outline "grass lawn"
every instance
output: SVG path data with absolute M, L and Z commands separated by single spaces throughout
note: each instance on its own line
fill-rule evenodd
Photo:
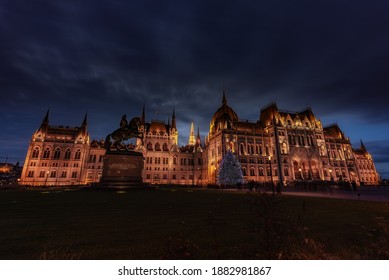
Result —
M 73 190 L 50 191 L 6 190 L 0 191 L 0 259 L 376 259 L 389 258 L 389 205 L 385 203 L 307 197 L 279 196 L 222 191 L 160 188 L 121 191 Z

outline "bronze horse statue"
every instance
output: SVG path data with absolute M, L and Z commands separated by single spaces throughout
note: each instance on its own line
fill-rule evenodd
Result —
M 111 147 L 111 139 L 113 140 L 113 144 L 117 150 L 119 150 L 119 146 L 123 140 L 127 140 L 131 138 L 137 138 L 141 140 L 143 146 L 143 133 L 139 133 L 138 129 L 141 124 L 141 121 L 139 117 L 136 117 L 132 119 L 131 120 L 127 125 L 127 123 L 125 115 L 124 115 L 121 122 L 121 127 L 110 134 L 106 136 L 105 147 L 107 151 L 109 151 Z

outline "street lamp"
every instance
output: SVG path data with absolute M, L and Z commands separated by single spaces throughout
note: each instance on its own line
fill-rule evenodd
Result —
M 269 161 L 270 173 L 271 181 L 273 195 L 275 192 L 274 184 L 273 180 L 272 169 L 271 161 L 271 157 L 270 154 L 268 157 Z
M 47 186 L 47 182 L 49 174 L 49 171 L 47 171 L 47 174 L 45 182 L 45 186 Z
M 329 169 L 330 175 L 330 180 L 332 181 L 333 180 L 332 173 L 332 169 Z
M 217 183 L 217 179 L 216 170 L 217 168 L 215 164 L 214 169 L 215 183 L 216 185 Z
M 304 179 L 302 174 L 302 170 L 300 166 L 299 170 L 300 176 L 302 180 Z

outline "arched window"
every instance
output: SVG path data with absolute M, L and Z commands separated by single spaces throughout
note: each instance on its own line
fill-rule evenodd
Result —
M 252 168 L 250 168 L 250 176 L 255 176 L 255 170 L 252 166 Z
M 75 159 L 78 160 L 81 158 L 81 153 L 80 149 L 78 149 L 75 154 Z
M 147 150 L 153 150 L 152 145 L 151 141 L 150 143 L 149 141 L 147 144 Z
M 32 153 L 32 158 L 38 158 L 39 156 L 39 148 L 35 148 Z
M 244 145 L 242 142 L 240 145 L 240 154 L 243 155 L 245 154 L 244 149 Z
M 246 168 L 244 167 L 243 166 L 242 171 L 243 176 L 247 176 Z
M 165 142 L 163 145 L 163 151 L 168 151 L 168 146 Z
M 43 158 L 47 159 L 48 158 L 50 157 L 50 149 L 48 148 L 46 148 L 43 154 Z
M 284 176 L 289 176 L 289 172 L 288 168 L 284 168 Z
M 160 144 L 157 142 L 155 145 L 155 149 L 156 151 L 160 151 L 161 149 Z
M 70 159 L 71 157 L 71 151 L 72 150 L 68 149 L 65 151 L 65 155 L 64 158 L 66 159 Z
M 61 150 L 58 148 L 57 148 L 54 153 L 54 159 L 60 159 Z
M 343 159 L 343 155 L 341 150 L 339 148 L 338 151 L 339 158 Z
M 301 135 L 301 142 L 302 146 L 305 146 L 305 139 L 304 135 Z
M 258 171 L 259 172 L 259 176 L 264 176 L 264 173 L 263 168 L 259 168 Z

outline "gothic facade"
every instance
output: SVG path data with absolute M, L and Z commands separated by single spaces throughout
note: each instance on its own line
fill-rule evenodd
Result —
M 261 109 L 260 116 L 257 122 L 242 121 L 228 104 L 224 93 L 221 107 L 216 111 L 211 121 L 207 145 L 208 157 L 208 177 L 210 182 L 217 182 L 217 172 L 221 161 L 226 152 L 230 149 L 238 158 L 242 167 L 242 172 L 246 180 L 252 180 L 260 182 L 279 182 L 283 185 L 289 182 L 297 180 L 328 180 L 356 182 L 356 184 L 375 185 L 379 183 L 379 176 L 375 168 L 373 160 L 361 141 L 360 149 L 355 149 L 351 146 L 350 139 L 346 137 L 337 124 L 324 127 L 319 119 L 315 116 L 310 108 L 297 112 L 279 110 L 275 102 Z
M 39 186 L 47 185 L 52 186 L 79 185 L 99 181 L 102 172 L 104 151 L 106 150 L 96 141 L 90 142 L 90 137 L 87 131 L 87 117 L 86 115 L 80 127 L 58 126 L 49 125 L 49 112 L 47 112 L 38 130 L 33 133 L 24 163 L 22 174 L 19 182 L 24 185 Z
M 296 180 L 327 180 L 355 182 L 358 184 L 375 185 L 379 183 L 379 177 L 372 158 L 362 143 L 359 149 L 355 149 L 351 146 L 350 139 L 346 137 L 337 124 L 324 127 L 319 119 L 315 116 L 310 108 L 296 112 L 279 110 L 275 102 L 261 109 L 259 118 L 256 122 L 241 120 L 228 104 L 224 91 L 222 103 L 211 119 L 209 132 L 203 144 L 198 130 L 195 136 L 194 122 L 191 123 L 190 133 L 187 145 L 178 146 L 178 132 L 174 108 L 171 123 L 158 120 L 146 122 L 144 106 L 139 131 L 144 136 L 141 142 L 139 138 L 134 148 L 144 154 L 143 182 L 151 184 L 175 184 L 198 185 L 216 184 L 218 170 L 223 157 L 230 149 L 240 162 L 245 180 L 253 180 L 259 182 L 274 182 L 283 185 Z M 87 129 L 87 116 L 79 127 L 50 126 L 48 112 L 39 128 L 33 135 L 28 149 L 20 183 L 26 185 L 81 185 L 99 182 L 102 173 L 105 152 L 104 141 L 91 141 Z
M 178 145 L 178 130 L 177 130 L 175 113 L 173 108 L 172 120 L 172 124 L 156 120 L 149 123 L 145 122 L 145 113 L 143 108 L 141 132 L 143 132 L 143 142 L 145 146 L 142 148 L 145 159 L 143 173 L 143 181 L 147 183 L 158 184 L 177 184 L 200 185 L 207 184 L 207 169 L 206 161 L 204 157 L 205 153 L 204 148 L 201 143 L 201 139 L 199 129 L 195 137 L 193 121 L 192 121 L 188 144 L 180 147 Z

